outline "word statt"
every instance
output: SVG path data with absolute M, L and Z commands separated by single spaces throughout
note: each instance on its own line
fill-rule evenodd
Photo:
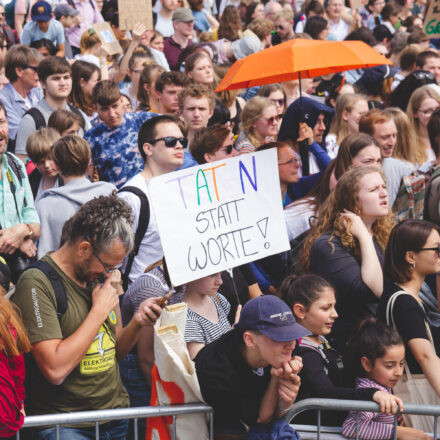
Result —
M 175 286 L 290 249 L 283 214 L 276 150 L 272 149 L 182 170 L 160 176 L 152 179 L 150 185 L 150 196 L 171 280 Z

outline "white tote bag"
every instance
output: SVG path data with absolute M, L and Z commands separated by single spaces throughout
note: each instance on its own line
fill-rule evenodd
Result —
M 394 393 L 403 400 L 404 403 L 423 404 L 440 405 L 440 399 L 426 378 L 424 374 L 411 374 L 411 373 L 405 361 L 405 372 L 402 378 L 393 389 Z M 434 432 L 434 417 L 417 415 L 404 414 L 403 417 L 406 426 L 412 427 L 430 433 Z M 396 329 L 392 312 L 396 298 L 401 295 L 409 295 L 404 291 L 398 291 L 391 296 L 387 305 L 386 314 L 387 324 Z M 425 321 L 426 330 L 432 345 L 433 344 L 432 337 L 429 327 Z
M 195 370 L 195 366 L 189 355 L 184 339 L 187 311 L 187 306 L 184 302 L 166 307 L 154 327 L 154 345 L 155 365 L 153 369 L 152 398 L 151 405 L 168 405 L 199 402 L 203 402 Z M 177 440 L 208 440 L 207 418 L 205 414 L 191 414 L 176 417 L 177 430 Z M 148 420 L 146 440 L 164 440 L 171 439 L 172 417 L 161 417 Z

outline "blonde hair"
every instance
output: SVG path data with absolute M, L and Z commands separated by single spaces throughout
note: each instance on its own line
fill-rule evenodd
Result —
M 93 28 L 89 28 L 88 30 L 84 31 L 81 37 L 80 44 L 80 48 L 81 54 L 83 54 L 92 48 L 99 43 L 101 43 L 101 41 L 98 34 Z
M 56 141 L 60 138 L 60 133 L 56 129 L 49 127 L 42 127 L 30 134 L 27 140 L 26 145 L 26 152 L 29 157 L 34 164 L 38 163 L 39 161 L 51 156 L 51 148 Z
M 423 101 L 427 98 L 435 99 L 440 106 L 440 96 L 433 88 L 428 85 L 426 85 L 416 89 L 412 94 L 408 103 L 407 110 L 407 114 L 413 131 L 414 131 L 416 140 L 415 145 L 415 151 L 417 163 L 422 164 L 428 161 L 428 156 L 424 141 L 421 135 L 421 131 L 419 123 L 419 119 L 415 117 Z
M 256 147 L 260 146 L 260 142 L 255 135 L 253 125 L 262 115 L 265 109 L 271 106 L 275 107 L 275 105 L 269 98 L 257 96 L 250 99 L 245 105 L 242 111 L 241 116 L 241 120 L 240 129 L 249 139 L 252 144 Z
M 390 107 L 384 111 L 386 111 L 391 114 L 397 129 L 396 145 L 395 146 L 392 153 L 392 157 L 407 161 L 415 165 L 422 164 L 418 162 L 415 134 L 412 129 L 410 121 L 406 113 L 403 112 L 400 108 L 394 107 Z
M 3 296 L 7 293 L 6 292 L 3 287 L 0 287 L 0 350 L 8 357 L 13 357 L 29 351 L 31 346 L 16 306 Z
M 318 210 L 317 221 L 313 223 L 312 227 L 307 237 L 304 245 L 302 259 L 304 268 L 307 272 L 310 267 L 311 253 L 313 245 L 318 238 L 326 232 L 330 230 L 332 231 L 329 241 L 334 248 L 332 241 L 335 235 L 339 236 L 343 245 L 348 251 L 352 252 L 359 262 L 361 258 L 359 242 L 350 231 L 350 222 L 340 217 L 340 213 L 344 212 L 344 208 L 355 213 L 360 211 L 358 196 L 360 189 L 359 183 L 364 176 L 374 173 L 379 173 L 385 182 L 386 181 L 383 171 L 379 168 L 375 166 L 367 166 L 353 168 L 344 173 L 338 181 L 335 188 Z M 390 232 L 394 225 L 394 218 L 390 209 L 388 215 L 379 218 L 373 223 L 372 228 L 373 235 L 383 251 L 385 249 Z
M 335 108 L 335 112 L 330 128 L 329 133 L 336 134 L 336 141 L 338 146 L 344 138 L 350 133 L 347 122 L 344 120 L 343 115 L 344 111 L 350 113 L 358 102 L 362 100 L 367 101 L 367 97 L 363 95 L 359 94 L 347 93 L 348 94 L 341 95 L 337 98 Z

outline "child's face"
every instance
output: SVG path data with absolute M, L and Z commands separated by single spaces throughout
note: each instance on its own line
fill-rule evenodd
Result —
M 211 296 L 215 296 L 219 288 L 223 282 L 221 277 L 221 273 L 218 273 L 198 279 L 191 282 L 192 288 L 198 293 L 207 295 Z
M 307 311 L 300 317 L 295 311 L 295 314 L 298 318 L 298 322 L 310 331 L 314 335 L 328 335 L 331 331 L 333 325 L 338 315 L 335 309 L 335 305 L 336 303 L 334 291 L 330 288 L 325 288 L 320 294 L 319 299 L 315 300 Z
M 362 363 L 369 379 L 373 380 L 381 385 L 392 389 L 397 383 L 403 374 L 405 357 L 405 350 L 403 345 L 395 345 L 387 348 L 386 353 L 383 357 L 376 359 L 373 366 L 367 358 L 363 357 L 362 359 Z
M 59 172 L 54 162 L 51 157 L 46 157 L 35 164 L 38 170 L 43 176 L 44 177 L 51 177 L 53 178 L 57 176 Z

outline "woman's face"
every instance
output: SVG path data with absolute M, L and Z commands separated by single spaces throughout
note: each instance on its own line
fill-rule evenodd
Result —
M 223 282 L 221 277 L 221 273 L 217 273 L 212 275 L 201 278 L 202 279 L 195 280 L 189 283 L 191 290 L 192 290 L 200 294 L 211 296 L 215 296 L 217 292 L 219 287 L 221 286 Z
M 93 72 L 93 73 L 88 81 L 85 81 L 82 77 L 80 80 L 80 84 L 84 95 L 90 98 L 92 97 L 92 92 L 94 87 L 97 83 L 99 78 L 99 74 L 98 71 Z
M 351 111 L 344 110 L 343 114 L 343 118 L 346 122 L 348 126 L 350 133 L 358 133 L 359 129 L 359 122 L 361 117 L 368 112 L 368 105 L 367 101 L 363 100 L 358 100 L 354 105 Z
M 438 232 L 434 228 L 430 234 L 426 242 L 421 249 L 428 249 L 435 248 L 438 250 L 421 250 L 414 255 L 415 270 L 420 274 L 424 276 L 431 274 L 438 273 L 440 270 L 440 262 L 439 253 L 440 237 Z
M 364 222 L 372 224 L 379 218 L 388 215 L 389 212 L 388 197 L 386 185 L 380 173 L 375 172 L 364 175 L 359 182 L 359 190 L 357 195 L 358 203 L 360 210 L 360 214 Z
M 255 348 L 260 357 L 261 365 L 262 367 L 271 366 L 275 368 L 279 368 L 282 367 L 283 363 L 290 361 L 292 357 L 292 352 L 295 347 L 296 340 L 285 342 L 277 342 L 262 334 L 257 335 L 254 335 L 256 343 Z
M 381 13 L 385 5 L 385 1 L 383 0 L 377 0 L 375 1 L 374 1 L 372 10 L 373 14 L 378 15 Z
M 259 139 L 263 141 L 268 136 L 277 136 L 278 132 L 278 123 L 279 119 L 277 111 L 275 105 L 270 105 L 264 109 L 262 115 L 253 125 L 254 130 L 255 134 Z
M 258 19 L 263 19 L 264 17 L 264 5 L 261 3 L 256 6 L 252 15 L 253 20 Z
M 50 53 L 48 48 L 43 46 L 36 49 L 39 51 L 43 58 L 46 58 L 50 56 Z
M 285 111 L 286 101 L 283 92 L 279 90 L 273 92 L 267 97 L 272 100 L 276 107 L 278 116 L 279 115 L 283 115 Z
M 328 26 L 320 32 L 317 36 L 317 40 L 327 41 L 326 40 L 328 39 L 329 31 L 329 26 Z
M 436 109 L 437 110 L 440 106 L 438 101 L 430 97 L 426 97 L 422 102 L 419 108 L 415 114 L 414 117 L 419 120 L 420 125 L 423 127 L 427 127 L 430 118 Z
M 206 55 L 196 62 L 192 71 L 187 74 L 194 82 L 199 83 L 204 85 L 208 85 L 212 84 L 214 77 L 214 73 L 212 63 L 210 59 Z
M 299 161 L 295 152 L 291 147 L 286 146 L 278 150 L 278 164 L 280 183 L 283 184 L 295 183 L 298 182 L 299 177 L 298 175 Z
M 319 298 L 312 303 L 308 310 L 304 311 L 302 316 L 297 318 L 299 323 L 313 334 L 316 335 L 326 335 L 330 333 L 333 325 L 338 315 L 335 309 L 336 300 L 334 292 L 332 288 L 325 288 L 320 294 Z
M 159 36 L 157 36 L 151 40 L 150 45 L 153 48 L 162 52 L 164 51 L 164 42 L 163 37 L 158 35 Z
M 373 165 L 381 166 L 382 159 L 381 158 L 380 148 L 374 144 L 365 147 L 356 154 L 352 159 L 351 165 L 353 168 L 366 166 Z

